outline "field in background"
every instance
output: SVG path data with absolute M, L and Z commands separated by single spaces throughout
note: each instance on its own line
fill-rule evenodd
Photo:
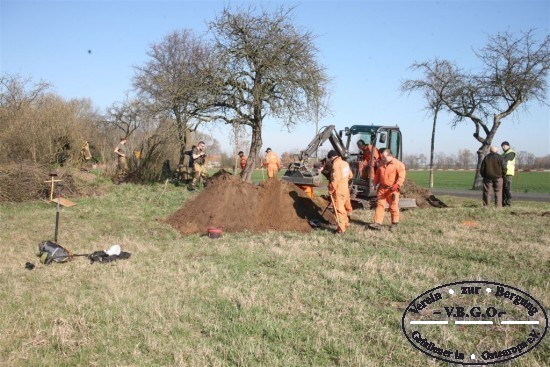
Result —
M 536 172 L 516 172 L 512 185 L 513 192 L 528 193 L 526 192 L 537 193 L 550 193 L 550 172 Z M 470 190 L 472 186 L 475 175 L 475 171 L 434 171 L 434 188 Z M 415 181 L 416 184 L 425 187 L 429 187 L 429 171 L 407 171 L 407 177 Z
M 513 192 L 528 193 L 526 192 L 537 193 L 550 193 L 550 172 L 536 172 L 521 172 L 517 173 L 513 180 Z M 434 178 L 434 187 L 444 189 L 470 190 L 473 183 L 475 172 L 471 171 L 436 171 Z M 429 187 L 429 171 L 407 171 L 407 177 L 415 181 L 416 184 L 425 187 Z M 255 170 L 252 177 L 254 182 L 258 182 L 267 179 L 267 172 L 265 169 L 262 176 L 262 170 Z M 284 173 L 284 169 L 277 174 L 280 178 Z
M 453 208 L 406 211 L 402 214 L 402 229 L 398 233 L 366 231 L 365 224 L 372 219 L 372 212 L 358 211 L 353 214 L 352 226 L 344 236 L 336 237 L 329 232 L 256 234 L 252 233 L 226 234 L 218 241 L 199 236 L 183 237 L 162 221 L 193 196 L 185 188 L 168 185 L 123 185 L 110 187 L 103 197 L 76 199 L 77 205 L 61 212 L 60 243 L 78 253 L 104 249 L 116 243 L 133 254 L 129 260 L 108 264 L 90 264 L 83 257 L 66 264 L 42 266 L 34 255 L 38 241 L 53 238 L 55 211 L 53 205 L 42 202 L 0 205 L 0 248 L 4 257 L 0 267 L 0 366 L 316 366 L 447 366 L 425 356 L 412 347 L 401 334 L 400 321 L 406 305 L 420 293 L 440 284 L 467 279 L 482 279 L 506 283 L 527 291 L 545 305 L 550 305 L 550 285 L 546 276 L 550 259 L 548 218 L 540 215 L 549 209 L 548 204 L 517 202 L 512 209 L 482 211 L 479 200 L 443 198 Z M 547 340 L 531 352 L 512 363 L 517 367 L 545 366 L 550 350 Z M 33 272 L 23 268 L 28 260 L 39 265 Z

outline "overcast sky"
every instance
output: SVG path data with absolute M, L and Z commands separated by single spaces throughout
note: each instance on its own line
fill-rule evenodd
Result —
M 548 34 L 550 26 L 550 1 L 294 1 L 290 2 L 255 2 L 264 6 L 295 5 L 294 22 L 298 27 L 309 30 L 318 35 L 319 59 L 332 79 L 331 115 L 324 118 L 320 125 L 334 124 L 339 128 L 356 124 L 400 125 L 404 136 L 403 148 L 405 153 L 429 153 L 431 118 L 423 111 L 424 101 L 417 95 L 403 96 L 398 89 L 402 80 L 416 76 L 407 68 L 415 61 L 429 60 L 435 57 L 450 59 L 467 70 L 479 70 L 480 65 L 473 52 L 485 44 L 489 35 L 505 31 L 516 33 L 534 28 L 539 39 Z M 66 98 L 90 98 L 100 110 L 123 98 L 130 88 L 135 66 L 147 61 L 146 51 L 151 44 L 160 41 L 167 33 L 187 27 L 200 35 L 206 35 L 207 25 L 229 2 L 210 1 L 8 1 L 0 0 L 0 71 L 46 80 L 53 84 L 57 93 Z M 506 119 L 495 138 L 495 144 L 508 139 L 517 151 L 525 150 L 540 156 L 550 154 L 550 108 L 532 101 L 525 109 Z M 305 148 L 314 135 L 314 123 L 304 124 L 289 132 L 274 121 L 268 120 L 263 134 L 264 147 L 269 146 L 279 153 Z M 480 146 L 472 136 L 474 130 L 471 123 L 464 123 L 453 130 L 449 124 L 452 116 L 442 115 L 437 132 L 436 151 L 450 153 L 466 148 L 475 151 Z M 208 127 L 229 152 L 226 128 Z M 232 7 L 242 3 L 232 0 Z

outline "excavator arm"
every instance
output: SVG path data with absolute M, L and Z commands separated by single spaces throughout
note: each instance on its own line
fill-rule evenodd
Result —
M 334 125 L 328 125 L 330 126 L 323 127 L 308 145 L 306 149 L 302 150 L 297 156 L 298 161 L 290 164 L 282 178 L 283 180 L 294 183 L 298 185 L 309 186 L 322 186 L 322 178 L 320 173 L 308 166 L 308 158 L 312 156 L 318 149 L 320 146 L 328 140 L 336 152 L 345 159 L 347 159 L 349 154 Z
M 348 157 L 348 152 L 342 140 L 338 134 L 334 125 L 330 125 L 322 128 L 319 132 L 312 140 L 308 145 L 306 149 L 301 151 L 298 157 L 299 161 L 302 162 L 308 159 L 312 154 L 316 152 L 321 145 L 328 140 L 336 152 L 345 159 Z

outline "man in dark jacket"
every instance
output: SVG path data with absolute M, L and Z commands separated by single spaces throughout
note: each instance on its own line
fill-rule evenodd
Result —
M 502 196 L 503 178 L 506 174 L 506 166 L 502 157 L 497 153 L 499 148 L 491 147 L 490 152 L 484 159 L 481 164 L 480 173 L 483 178 L 483 207 L 488 209 L 490 200 L 494 190 L 495 204 L 496 208 L 502 208 Z

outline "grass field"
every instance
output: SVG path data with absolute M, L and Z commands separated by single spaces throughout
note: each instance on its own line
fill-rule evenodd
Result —
M 550 193 L 550 172 L 536 172 L 517 172 L 512 183 L 512 191 L 515 192 L 525 193 L 529 192 L 536 193 Z M 475 175 L 475 171 L 434 171 L 434 188 L 457 189 L 467 190 L 471 189 Z M 407 177 L 413 180 L 419 185 L 425 187 L 429 187 L 429 171 L 407 171 Z
M 512 187 L 513 192 L 528 193 L 526 192 L 537 193 L 550 193 L 550 172 L 536 172 L 518 172 L 514 178 Z M 475 174 L 473 171 L 436 171 L 434 178 L 434 188 L 448 189 L 470 190 L 472 186 Z M 429 171 L 407 171 L 407 178 L 414 180 L 416 184 L 425 187 L 429 187 Z M 253 173 L 252 180 L 258 182 L 267 178 L 265 169 L 262 177 L 262 170 L 257 170 Z M 284 170 L 281 170 L 278 175 L 281 176 L 284 174 Z
M 0 269 L 0 366 L 382 366 L 447 366 L 416 351 L 403 337 L 400 326 L 402 313 L 408 303 L 423 291 L 444 283 L 468 279 L 499 281 L 525 290 L 545 305 L 550 305 L 550 230 L 548 219 L 539 214 L 550 209 L 548 204 L 516 202 L 512 210 L 525 215 L 511 215 L 511 209 L 482 211 L 479 200 L 443 198 L 453 208 L 404 211 L 401 232 L 368 232 L 363 225 L 371 220 L 372 212 L 360 211 L 354 213 L 351 229 L 343 236 L 337 237 L 327 232 L 254 234 L 250 233 L 228 234 L 218 241 L 198 236 L 183 237 L 162 221 L 192 196 L 185 189 L 160 185 L 123 185 L 109 187 L 105 196 L 77 199 L 77 206 L 62 210 L 59 242 L 77 253 L 104 249 L 116 243 L 133 254 L 130 260 L 107 264 L 90 264 L 82 257 L 66 264 L 40 265 L 34 254 L 38 241 L 53 238 L 55 208 L 45 202 L 0 205 L 2 263 Z M 512 362 L 509 366 L 534 367 L 547 366 L 550 345 L 548 337 L 537 349 Z M 32 272 L 23 267 L 28 260 L 39 265 Z M 477 221 L 478 227 L 464 226 L 462 221 Z

